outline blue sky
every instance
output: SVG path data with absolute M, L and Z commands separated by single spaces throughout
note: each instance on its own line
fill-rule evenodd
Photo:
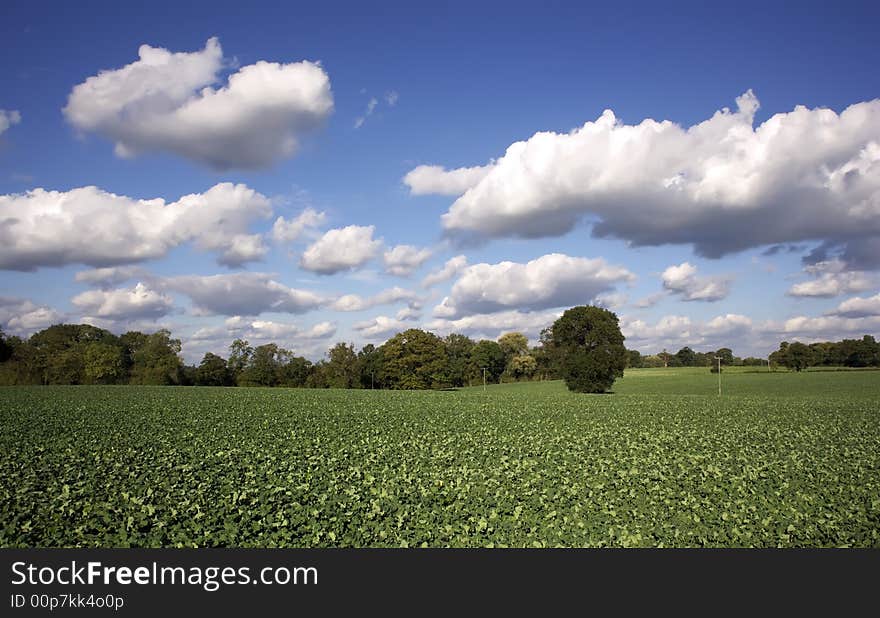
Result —
M 880 12 L 872 3 L 739 4 L 719 9 L 700 3 L 615 3 L 613 7 L 566 3 L 444 3 L 440 7 L 409 3 L 324 3 L 319 9 L 283 4 L 183 3 L 152 4 L 11 2 L 4 9 L 0 63 L 0 324 L 6 333 L 28 334 L 55 321 L 88 321 L 115 331 L 171 327 L 191 362 L 243 335 L 256 343 L 273 340 L 315 359 L 337 340 L 378 343 L 407 326 L 490 338 L 518 329 L 533 338 L 567 305 L 600 302 L 619 314 L 628 346 L 647 352 L 690 345 L 698 350 L 728 345 L 739 354 L 767 355 L 782 339 L 810 341 L 880 333 L 880 74 L 876 69 L 876 35 Z M 430 286 L 423 280 L 451 260 L 446 279 Z M 138 201 L 164 199 L 163 208 Z

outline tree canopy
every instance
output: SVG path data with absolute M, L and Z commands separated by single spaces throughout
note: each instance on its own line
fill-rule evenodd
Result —
M 616 378 L 622 377 L 628 357 L 624 344 L 624 337 L 620 330 L 617 316 L 609 310 L 593 306 L 578 306 L 565 311 L 561 317 L 554 322 L 552 329 L 552 337 L 555 346 L 561 355 L 561 366 L 564 380 L 569 389 L 576 392 L 591 393 L 602 393 L 610 389 Z

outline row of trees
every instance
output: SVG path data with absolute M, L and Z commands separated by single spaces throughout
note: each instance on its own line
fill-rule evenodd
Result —
M 880 344 L 871 335 L 864 335 L 862 339 L 847 339 L 837 342 L 828 342 L 814 343 L 809 345 L 798 342 L 790 343 L 783 340 L 778 350 L 772 353 L 769 358 L 771 363 L 782 365 L 796 371 L 800 371 L 812 366 L 880 367 Z
M 541 333 L 539 344 L 531 348 L 522 332 L 507 333 L 496 340 L 475 340 L 457 333 L 443 337 L 415 328 L 397 334 L 380 346 L 369 344 L 357 351 L 352 344 L 338 343 L 330 349 L 325 359 L 315 363 L 273 343 L 256 346 L 238 338 L 229 346 L 227 358 L 208 352 L 197 366 L 185 365 L 180 356 L 181 342 L 164 329 L 148 335 L 134 330 L 118 336 L 90 325 L 54 325 L 25 339 L 0 335 L 0 384 L 124 384 L 424 389 L 524 380 L 564 378 L 571 389 L 592 392 L 606 390 L 626 367 L 715 367 L 719 356 L 723 365 L 762 365 L 765 359 L 736 357 L 730 348 L 698 353 L 686 346 L 677 352 L 646 355 L 624 348 L 616 316 L 607 310 L 591 307 L 574 307 Z M 859 367 L 880 366 L 880 345 L 868 334 L 861 339 L 809 344 L 783 342 L 769 358 L 769 363 L 798 371 L 815 364 Z
M 651 355 L 642 355 L 638 351 L 628 350 L 627 367 L 645 368 L 662 367 L 709 367 L 714 369 L 717 365 L 717 358 L 721 359 L 721 366 L 761 366 L 768 365 L 773 368 L 782 367 L 798 371 L 814 366 L 858 367 L 880 367 L 880 345 L 872 335 L 865 335 L 860 339 L 846 339 L 836 342 L 823 342 L 810 344 L 782 342 L 779 349 L 771 354 L 767 359 L 752 357 L 741 358 L 734 355 L 730 348 L 721 348 L 715 351 L 696 352 L 689 347 L 684 347 L 674 354 L 664 351 Z
M 368 344 L 358 351 L 350 344 L 338 343 L 330 349 L 325 360 L 314 363 L 273 343 L 251 347 L 248 341 L 237 339 L 229 346 L 227 358 L 208 351 L 196 366 L 185 365 L 180 356 L 181 342 L 164 329 L 150 335 L 132 330 L 120 336 L 90 325 L 61 324 L 49 327 L 24 340 L 18 337 L 6 337 L 0 330 L 0 384 L 108 384 L 313 387 L 418 389 L 461 386 L 480 383 L 556 377 L 543 349 L 529 347 L 527 338 L 521 333 L 508 333 L 495 340 L 476 340 L 454 333 L 444 338 L 413 328 L 396 335 L 379 347 Z

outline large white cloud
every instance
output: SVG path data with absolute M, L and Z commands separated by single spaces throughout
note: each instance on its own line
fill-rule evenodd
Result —
M 261 235 L 249 233 L 250 224 L 271 215 L 270 202 L 266 197 L 242 184 L 219 183 L 204 193 L 185 195 L 173 203 L 161 199 L 141 200 L 106 192 L 92 185 L 64 192 L 35 189 L 23 194 L 0 195 L 0 269 L 32 270 L 42 266 L 61 266 L 77 262 L 100 268 L 162 257 L 175 247 L 191 241 L 198 249 L 217 253 L 220 264 L 235 266 L 262 258 L 266 251 Z
M 202 51 L 175 53 L 163 48 L 140 45 L 139 59 L 119 69 L 102 71 L 73 88 L 63 112 L 68 121 L 82 131 L 99 133 L 114 141 L 116 154 L 126 157 L 153 151 L 171 152 L 221 170 L 232 168 L 261 168 L 293 153 L 302 134 L 322 123 L 333 110 L 333 101 L 329 78 L 320 64 L 306 61 L 286 64 L 262 61 L 240 68 L 222 85 L 219 73 L 225 68 L 221 46 L 217 38 L 210 38 Z
M 21 122 L 21 114 L 16 110 L 8 110 L 0 109 L 0 135 L 1 135 L 12 126 Z
M 590 259 L 554 253 L 523 263 L 505 261 L 497 264 L 479 263 L 466 268 L 452 287 L 450 294 L 435 310 L 436 317 L 452 318 L 478 313 L 490 313 L 509 309 L 538 310 L 556 307 L 587 304 L 600 294 L 612 291 L 617 284 L 631 281 L 636 277 L 624 267 L 611 265 L 601 258 Z
M 11 334 L 23 336 L 28 336 L 34 332 L 64 321 L 65 315 L 50 307 L 43 305 L 38 305 L 31 301 L 26 299 L 0 296 L 0 324 L 7 335 Z
M 139 282 L 132 289 L 96 290 L 89 290 L 73 297 L 71 302 L 88 317 L 109 320 L 132 320 L 149 318 L 154 319 L 164 316 L 171 312 L 174 305 L 173 300 L 170 296 L 143 283 Z
M 397 276 L 408 276 L 432 256 L 433 252 L 428 248 L 420 248 L 410 245 L 402 244 L 404 245 L 398 245 L 383 253 L 383 260 L 386 271 L 390 274 Z
M 231 273 L 207 276 L 188 275 L 168 278 L 162 281 L 168 289 L 189 296 L 197 313 L 208 315 L 216 314 L 231 316 L 255 316 L 266 312 L 303 313 L 321 306 L 328 300 L 313 292 L 291 288 L 272 279 L 268 273 Z
M 476 185 L 492 171 L 492 165 L 447 170 L 441 166 L 431 165 L 420 165 L 407 173 L 403 179 L 403 183 L 409 187 L 411 195 L 437 194 L 455 196 L 463 194 L 469 189 Z
M 788 291 L 788 295 L 798 297 L 833 297 L 845 294 L 862 292 L 871 289 L 876 283 L 876 279 L 870 274 L 863 271 L 847 270 L 848 266 L 843 260 L 834 259 L 806 266 L 803 270 L 814 278 L 810 280 L 792 285 Z
M 340 297 L 332 303 L 331 308 L 337 311 L 350 312 L 361 311 L 372 308 L 379 305 L 392 304 L 405 301 L 412 307 L 420 307 L 420 298 L 418 293 L 397 286 L 385 290 L 366 298 L 356 294 L 347 294 Z
M 357 268 L 361 266 L 376 256 L 382 247 L 382 240 L 373 240 L 374 226 L 363 226 L 351 225 L 343 228 L 331 229 L 306 249 L 301 258 L 300 265 L 303 269 L 326 275 Z
M 666 268 L 661 276 L 664 288 L 677 295 L 684 301 L 702 301 L 711 302 L 723 299 L 730 293 L 730 278 L 719 276 L 698 276 L 696 267 L 687 262 L 683 263 Z
M 609 109 L 594 121 L 566 134 L 543 132 L 511 145 L 486 175 L 456 200 L 442 219 L 447 234 L 484 237 L 537 237 L 564 234 L 583 218 L 593 222 L 593 235 L 622 238 L 636 245 L 692 244 L 699 255 L 715 257 L 746 248 L 769 244 L 816 240 L 845 244 L 847 251 L 876 251 L 880 257 L 880 143 L 880 99 L 854 104 L 838 114 L 829 109 L 798 106 L 792 112 L 776 114 L 755 128 L 754 115 L 760 103 L 750 90 L 737 99 L 737 111 L 723 110 L 687 129 L 670 121 L 645 120 L 635 126 L 621 123 Z

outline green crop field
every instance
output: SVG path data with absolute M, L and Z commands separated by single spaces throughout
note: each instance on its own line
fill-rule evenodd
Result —
M 298 546 L 665 546 L 880 546 L 880 372 L 804 373 L 724 372 L 722 397 L 717 397 L 717 377 L 704 369 L 630 370 L 609 395 L 578 395 L 567 392 L 561 382 L 525 383 L 434 392 L 155 387 L 13 387 L 0 389 L 0 546 Z

